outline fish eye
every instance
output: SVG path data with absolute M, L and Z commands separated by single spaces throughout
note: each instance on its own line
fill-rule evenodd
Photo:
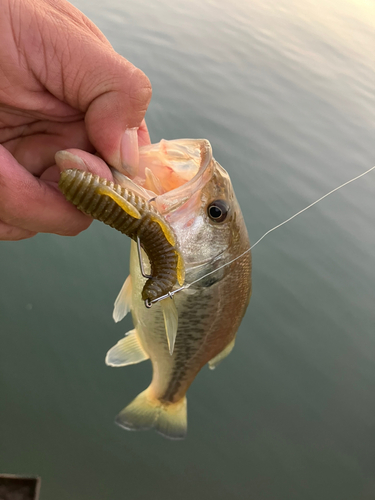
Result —
M 215 200 L 208 205 L 207 211 L 209 218 L 214 222 L 219 223 L 223 222 L 226 218 L 229 210 L 229 207 L 227 203 L 223 200 Z

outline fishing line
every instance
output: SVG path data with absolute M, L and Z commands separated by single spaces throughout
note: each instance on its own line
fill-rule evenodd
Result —
M 158 298 L 150 302 L 148 307 L 152 304 L 168 297 L 172 298 L 173 295 L 178 292 L 188 288 L 194 284 L 216 272 L 233 263 L 237 260 L 241 258 L 248 253 L 269 234 L 287 223 L 293 219 L 318 203 L 340 189 L 364 176 L 370 172 L 375 169 L 375 165 L 369 169 L 361 174 L 342 184 L 324 195 L 314 202 L 307 206 L 284 221 L 266 232 L 265 234 L 246 250 L 238 256 L 210 272 L 191 282 L 173 291 L 168 294 Z

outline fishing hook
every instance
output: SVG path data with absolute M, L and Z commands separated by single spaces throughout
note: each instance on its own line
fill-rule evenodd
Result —
M 145 273 L 143 263 L 141 251 L 141 244 L 139 236 L 137 234 L 137 247 L 141 273 L 144 278 L 151 279 L 153 275 L 149 275 Z
M 173 299 L 173 295 L 177 292 L 180 291 L 186 287 L 182 287 L 180 288 L 175 290 L 171 292 L 170 290 L 167 294 L 166 294 L 158 298 L 151 300 L 147 299 L 144 301 L 146 308 L 151 308 L 153 304 L 158 302 L 167 298 Z M 145 273 L 142 257 L 141 250 L 141 242 L 139 237 L 137 234 L 137 248 L 141 273 L 143 277 L 147 279 L 151 279 L 153 275 L 149 275 Z
M 151 300 L 147 299 L 145 301 L 145 305 L 147 308 L 151 308 L 153 304 L 154 304 L 169 297 L 171 299 L 173 299 L 174 294 L 188 287 L 184 286 L 183 286 L 175 290 L 171 291 L 164 295 L 150 301 Z

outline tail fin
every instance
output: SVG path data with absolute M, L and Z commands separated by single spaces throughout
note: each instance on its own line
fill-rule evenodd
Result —
M 176 403 L 163 403 L 150 395 L 150 389 L 148 388 L 137 396 L 116 418 L 116 423 L 120 426 L 128 430 L 147 430 L 153 428 L 159 433 L 165 437 L 176 440 L 185 438 L 187 430 L 187 404 L 186 397 Z

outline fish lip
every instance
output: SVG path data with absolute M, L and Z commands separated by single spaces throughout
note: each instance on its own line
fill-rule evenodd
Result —
M 212 148 L 210 142 L 206 139 L 184 139 L 184 141 L 200 142 L 201 158 L 201 163 L 198 172 L 188 181 L 182 185 L 176 188 L 158 196 L 153 200 L 161 214 L 165 215 L 175 210 L 185 203 L 194 193 L 200 189 L 209 181 L 210 175 L 210 170 L 213 166 Z
M 189 271 L 195 271 L 202 267 L 207 265 L 209 264 L 213 264 L 222 257 L 224 253 L 228 250 L 229 246 L 230 245 L 223 247 L 223 250 L 213 257 L 211 257 L 199 262 L 189 262 Z
M 207 275 L 209 275 L 214 271 L 216 271 L 221 268 L 226 261 L 226 254 L 228 250 L 229 246 L 226 246 L 221 252 L 213 257 L 205 259 L 205 260 L 198 263 L 196 262 L 190 262 L 186 263 L 186 279 L 188 279 L 190 283 L 192 282 L 199 281 Z

